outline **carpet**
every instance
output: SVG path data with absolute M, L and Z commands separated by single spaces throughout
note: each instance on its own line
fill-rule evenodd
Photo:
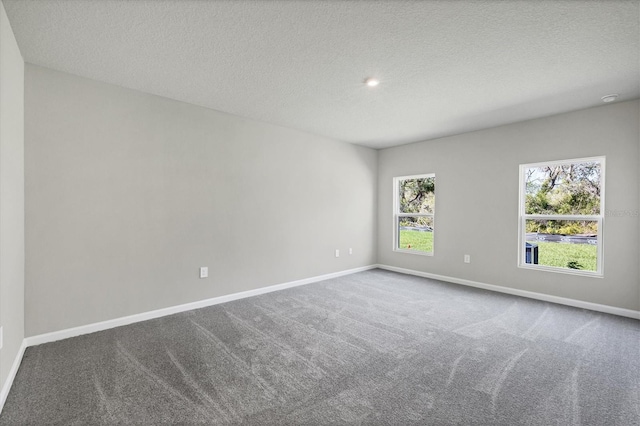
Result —
M 640 321 L 381 270 L 373 270 L 28 348 L 0 418 L 0 424 L 49 424 L 82 425 L 132 424 L 148 425 L 178 424 L 316 425 L 333 424 L 399 425 L 640 425 Z

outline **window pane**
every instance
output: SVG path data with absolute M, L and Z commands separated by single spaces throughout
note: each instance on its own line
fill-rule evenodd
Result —
M 581 163 L 570 163 L 530 168 L 525 169 L 525 214 L 552 214 L 575 215 L 600 215 L 601 171 L 601 162 L 583 162 Z
M 550 220 L 526 220 L 526 230 L 525 263 L 535 264 L 537 259 L 538 265 L 590 271 L 597 271 L 597 255 L 598 227 L 596 221 L 578 221 L 564 220 L 560 221 Z
M 400 217 L 398 220 L 398 248 L 404 250 L 412 250 L 429 253 L 433 251 L 433 217 Z
M 399 193 L 399 212 L 404 213 L 426 213 L 431 214 L 434 212 L 435 196 L 435 177 L 408 179 L 399 181 L 398 189 Z

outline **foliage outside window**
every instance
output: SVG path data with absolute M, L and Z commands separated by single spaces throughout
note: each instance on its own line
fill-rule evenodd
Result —
M 394 178 L 394 237 L 393 250 L 403 252 L 427 255 L 433 255 L 434 239 L 435 179 L 435 174 L 418 175 Z
M 520 194 L 520 225 L 519 266 L 590 275 L 602 276 L 602 233 L 604 210 L 604 157 L 599 157 L 523 165 L 520 166 L 521 189 Z

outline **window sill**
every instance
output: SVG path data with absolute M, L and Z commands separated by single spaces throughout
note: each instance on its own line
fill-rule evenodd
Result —
M 424 252 L 412 250 L 396 249 L 398 248 L 392 250 L 395 252 L 400 253 L 412 254 L 414 255 L 427 256 L 431 257 L 434 255 L 433 251 L 431 252 Z
M 565 268 L 554 267 L 537 265 L 533 266 L 529 264 L 519 264 L 517 268 L 525 269 L 542 271 L 549 272 L 572 275 L 579 276 L 595 278 L 603 278 L 604 276 L 602 272 L 589 271 L 577 270 Z

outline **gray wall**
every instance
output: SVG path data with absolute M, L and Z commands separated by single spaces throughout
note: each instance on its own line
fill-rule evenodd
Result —
M 3 348 L 0 352 L 0 387 L 3 386 L 24 338 L 24 272 L 25 266 L 24 231 L 24 63 L 16 42 L 3 6 L 0 1 L 0 323 L 3 327 L 4 333 Z
M 381 150 L 379 156 L 378 231 L 378 263 L 463 279 L 630 309 L 640 310 L 638 218 L 632 214 L 606 216 L 604 226 L 604 278 L 586 277 L 517 268 L 518 228 L 518 164 L 606 155 L 606 211 L 637 212 L 639 207 L 639 101 L 630 101 L 440 139 Z M 436 172 L 435 255 L 431 257 L 392 252 L 392 177 L 397 176 Z M 471 254 L 471 264 L 463 263 L 463 254 Z
M 606 216 L 604 279 L 517 269 L 518 164 L 599 155 L 607 156 L 607 210 L 637 211 L 639 207 L 639 101 L 621 103 L 435 140 L 382 150 L 378 152 L 38 67 L 27 64 L 25 85 L 27 220 L 26 332 L 29 336 L 250 289 L 377 263 L 619 307 L 640 310 L 638 236 L 640 232 L 637 216 Z M 430 172 L 437 173 L 436 254 L 432 257 L 395 253 L 391 249 L 391 184 L 393 176 Z M 197 278 L 198 266 L 210 267 L 210 279 Z M 462 263 L 464 253 L 472 255 L 472 264 Z M 332 256 L 335 248 L 343 250 L 340 259 Z M 351 246 L 355 255 L 345 254 Z
M 377 151 L 269 125 L 27 64 L 25 73 L 26 255 L 26 336 L 30 336 L 246 290 L 373 264 L 376 260 Z M 209 279 L 198 279 L 198 267 L 209 266 Z M 333 257 L 336 248 L 341 249 L 341 258 Z M 355 254 L 346 254 L 350 246 Z

